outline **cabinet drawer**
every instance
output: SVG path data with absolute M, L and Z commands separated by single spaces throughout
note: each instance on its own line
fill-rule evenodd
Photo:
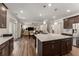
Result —
M 51 41 L 43 42 L 43 45 L 48 45 L 57 43 L 61 43 L 60 42 L 59 40 L 55 40 Z

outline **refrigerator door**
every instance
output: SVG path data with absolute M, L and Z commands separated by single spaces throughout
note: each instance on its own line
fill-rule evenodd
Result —
M 76 24 L 73 24 L 73 29 L 75 29 Z
M 74 25 L 73 23 L 73 31 L 74 29 L 73 34 L 73 45 L 75 46 L 79 46 L 77 42 L 79 39 L 79 23 L 75 23 Z
M 76 31 L 76 37 L 79 37 L 79 23 L 76 24 L 77 31 L 76 29 L 77 33 Z
M 75 24 L 77 23 L 73 24 L 73 37 L 77 37 L 77 24 Z
M 73 23 L 73 37 L 79 37 L 79 23 L 75 23 L 74 25 Z

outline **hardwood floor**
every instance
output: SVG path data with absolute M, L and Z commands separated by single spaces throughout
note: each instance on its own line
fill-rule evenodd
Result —
M 36 55 L 35 48 L 35 43 L 34 45 L 35 41 L 31 36 L 29 40 L 29 37 L 22 37 L 22 38 L 15 41 L 14 44 L 14 50 L 12 54 L 14 56 L 35 56 Z
M 12 55 L 13 56 L 36 56 L 35 45 L 35 41 L 31 36 L 29 40 L 29 37 L 26 36 L 25 38 L 25 36 L 19 39 L 14 42 L 14 49 Z M 72 49 L 72 51 L 68 54 L 64 56 L 79 56 L 79 48 L 77 48 L 73 46 Z
M 72 47 L 72 51 L 71 52 L 72 56 L 79 56 L 79 48 L 75 47 Z

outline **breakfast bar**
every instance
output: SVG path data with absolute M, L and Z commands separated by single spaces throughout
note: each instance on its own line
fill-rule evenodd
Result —
M 71 52 L 72 50 L 72 36 L 67 36 L 59 34 L 37 34 L 39 35 L 35 35 L 36 39 L 36 51 L 37 55 L 42 56 L 60 56 L 65 55 Z

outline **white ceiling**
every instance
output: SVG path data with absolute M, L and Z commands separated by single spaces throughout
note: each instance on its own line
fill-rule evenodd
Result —
M 41 22 L 44 20 L 53 20 L 56 19 L 55 20 L 68 16 L 79 12 L 79 3 L 52 3 L 52 5 L 50 8 L 47 3 L 5 3 L 6 5 L 13 14 L 20 20 L 25 23 L 28 22 L 36 23 Z M 23 10 L 23 13 L 20 13 L 20 10 Z M 67 12 L 66 10 L 71 10 L 71 12 Z M 45 8 L 42 6 L 46 5 L 46 7 Z M 40 12 L 42 15 L 43 16 L 40 16 Z M 57 11 L 54 10 L 57 9 Z M 52 18 L 54 17 L 55 15 L 55 18 Z

